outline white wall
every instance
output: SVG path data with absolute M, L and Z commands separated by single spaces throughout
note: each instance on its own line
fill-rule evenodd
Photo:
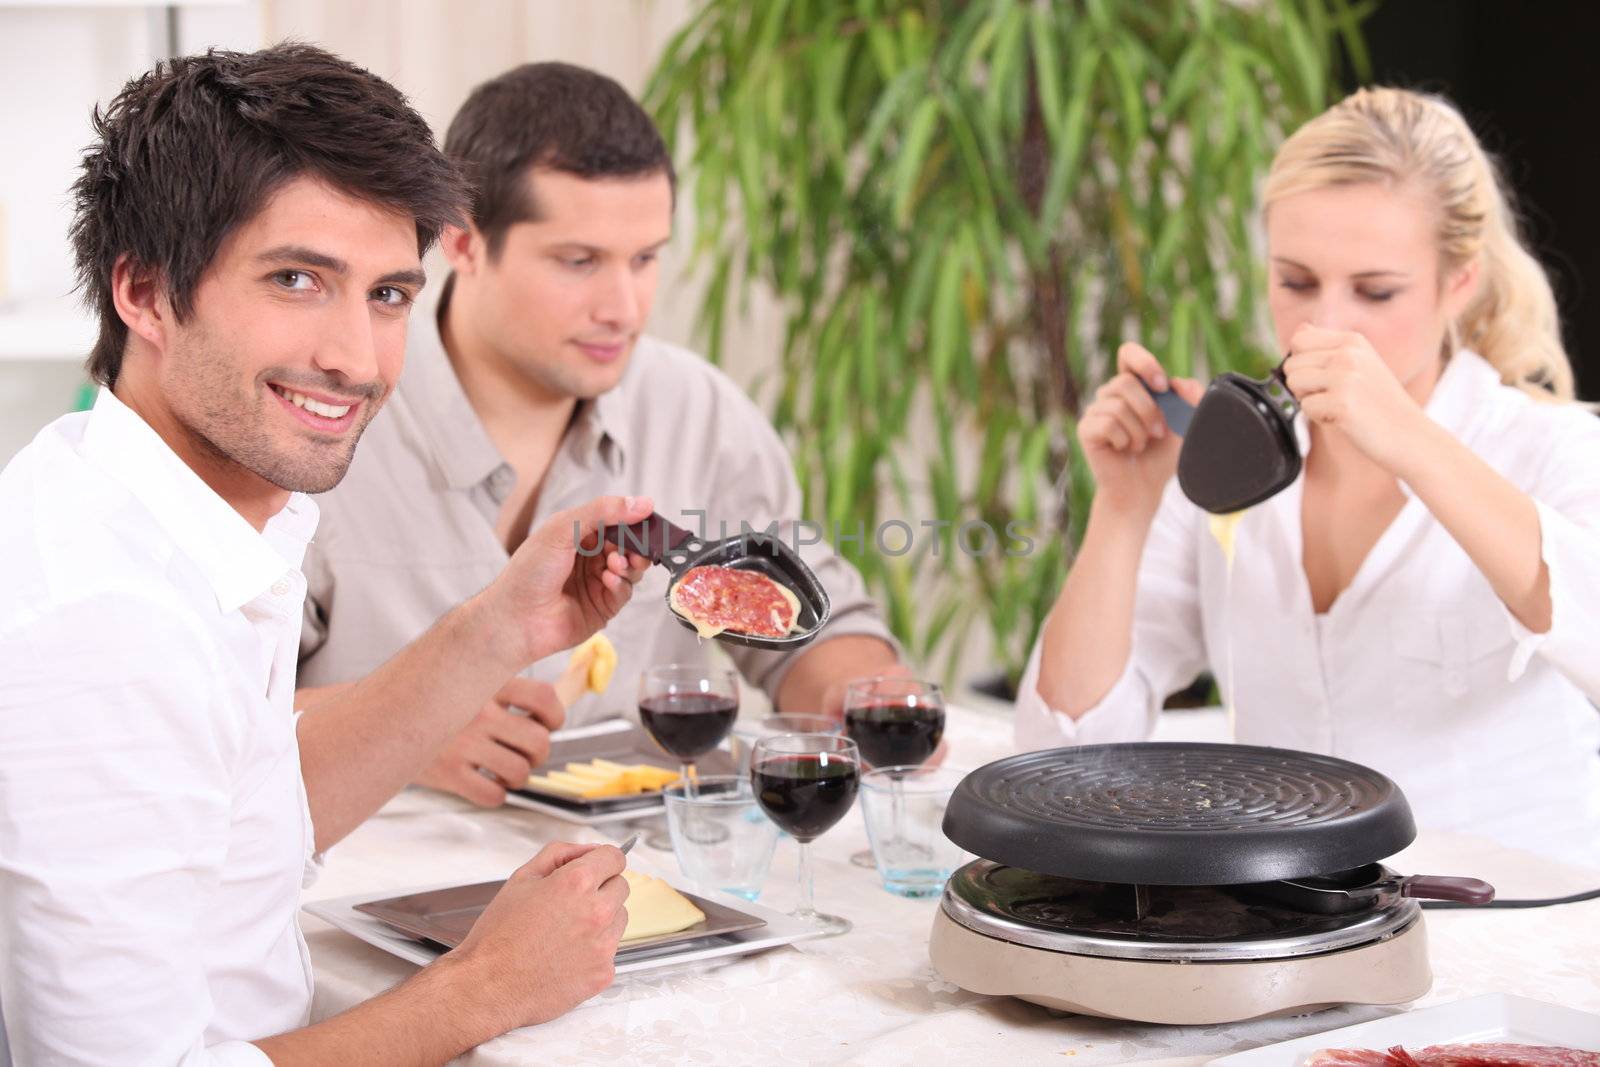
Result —
M 82 151 L 92 138 L 90 115 L 95 104 L 110 100 L 125 82 L 167 53 L 167 9 L 134 4 L 72 5 L 33 3 L 0 7 L 0 195 L 0 463 L 11 456 L 47 422 L 72 407 L 84 378 L 80 366 L 94 329 L 76 300 L 67 230 L 71 217 L 69 188 L 76 175 Z M 178 9 L 179 50 L 209 46 L 254 48 L 260 37 L 260 11 L 254 2 L 184 5 Z

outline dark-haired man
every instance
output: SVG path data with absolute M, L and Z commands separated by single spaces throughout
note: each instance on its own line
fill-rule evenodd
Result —
M 796 524 L 802 501 L 786 449 L 760 411 L 726 376 L 693 354 L 643 334 L 657 285 L 659 253 L 671 234 L 675 180 L 669 154 L 651 119 L 616 82 L 566 63 L 520 66 L 476 88 L 451 123 L 445 147 L 474 183 L 471 223 L 445 232 L 443 249 L 453 270 L 436 304 L 419 309 L 412 321 L 407 370 L 391 408 L 375 425 L 345 482 L 321 500 L 324 524 L 306 563 L 309 587 L 301 664 L 303 685 L 324 686 L 360 678 L 498 570 L 531 529 L 560 509 L 601 491 L 651 495 L 668 518 L 714 536 L 778 523 L 781 536 L 796 544 L 831 594 L 833 619 L 814 643 L 794 654 L 729 649 L 738 668 L 783 710 L 838 710 L 845 680 L 901 670 L 895 646 L 855 570 Z M 419 779 L 484 805 L 496 805 L 548 751 L 548 731 L 565 717 L 550 684 L 566 665 L 558 655 L 512 678 Z M 565 716 L 574 725 L 632 703 L 639 673 L 656 662 L 699 662 L 709 651 L 662 607 L 667 573 L 658 568 L 646 577 L 632 603 L 606 627 L 621 661 L 610 695 L 582 699 Z
M 648 500 L 606 499 L 583 504 L 535 532 L 489 583 L 334 704 L 296 722 L 291 701 L 305 581 L 298 567 L 317 518 L 306 492 L 332 487 L 400 372 L 408 308 L 423 286 L 420 256 L 461 204 L 461 185 L 422 121 L 389 84 L 314 47 L 283 46 L 252 54 L 220 53 L 174 60 L 131 82 L 95 121 L 98 139 L 85 156 L 73 232 L 80 274 L 101 326 L 90 369 L 103 386 L 93 411 L 52 423 L 0 475 L 0 1064 L 439 1064 L 505 1029 L 554 1017 L 607 984 L 626 915 L 622 855 L 611 847 L 551 845 L 515 874 L 461 947 L 386 995 L 308 1028 L 313 979 L 297 920 L 299 890 L 325 850 L 402 787 L 494 691 L 494 680 L 583 638 L 620 610 L 644 561 L 576 551 L 599 526 L 648 514 Z

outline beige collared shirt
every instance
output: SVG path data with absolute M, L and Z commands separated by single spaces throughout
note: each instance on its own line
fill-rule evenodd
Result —
M 315 686 L 358 679 L 378 666 L 449 610 L 489 584 L 508 561 L 494 525 L 517 478 L 474 413 L 443 348 L 434 307 L 420 304 L 413 313 L 404 372 L 395 393 L 364 435 L 343 483 L 318 499 L 322 518 L 305 566 L 309 585 L 301 644 L 300 685 Z M 862 633 L 893 642 L 856 569 L 824 544 L 802 544 L 816 533 L 795 527 L 803 502 L 786 449 L 758 407 L 722 372 L 687 350 L 647 336 L 639 340 L 620 385 L 593 401 L 580 404 L 540 489 L 532 524 L 602 494 L 648 495 L 661 515 L 698 534 L 703 510 L 706 535 L 739 534 L 741 520 L 760 530 L 775 520 L 786 543 L 795 544 L 830 594 L 833 618 L 817 640 Z M 663 602 L 669 573 L 656 566 L 637 587 L 630 602 L 605 630 L 619 652 L 618 670 L 607 693 L 582 697 L 568 712 L 569 726 L 635 709 L 638 676 L 650 664 L 708 661 L 710 648 L 675 620 Z M 725 646 L 744 678 L 774 697 L 795 655 Z M 563 653 L 529 665 L 524 676 L 554 682 L 569 658 Z

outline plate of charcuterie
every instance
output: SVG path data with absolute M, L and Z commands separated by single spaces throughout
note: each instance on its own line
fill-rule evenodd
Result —
M 1600 1067 L 1600 1015 L 1509 994 L 1490 994 L 1419 1009 L 1298 1039 L 1213 1059 L 1206 1067 L 1497 1067 Z

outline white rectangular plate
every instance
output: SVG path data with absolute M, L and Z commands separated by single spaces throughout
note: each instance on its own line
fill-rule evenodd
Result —
M 660 875 L 663 879 L 683 891 L 699 895 L 736 910 L 766 920 L 765 927 L 695 941 L 624 953 L 615 968 L 618 975 L 661 969 L 696 961 L 747 954 L 820 936 L 822 932 L 775 909 L 725 893 L 701 890 L 671 875 Z M 355 905 L 390 898 L 401 894 L 442 889 L 460 883 L 444 883 L 436 885 L 367 893 L 307 903 L 302 910 L 374 946 L 407 961 L 425 966 L 444 953 L 440 948 L 408 938 L 376 919 L 354 910 Z
M 1299 1067 L 1316 1051 L 1333 1048 L 1385 1050 L 1398 1044 L 1412 1050 L 1431 1045 L 1493 1042 L 1553 1046 L 1600 1052 L 1600 1015 L 1508 994 L 1490 994 L 1420 1009 L 1211 1060 L 1207 1067 Z

